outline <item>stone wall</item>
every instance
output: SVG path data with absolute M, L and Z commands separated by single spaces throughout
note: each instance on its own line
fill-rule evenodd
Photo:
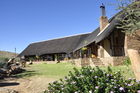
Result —
M 58 62 L 56 61 L 47 61 L 44 63 L 51 64 L 56 64 Z
M 114 66 L 123 65 L 124 60 L 128 57 L 107 57 L 105 58 L 101 58 L 101 60 L 105 66 Z
M 104 58 L 100 58 L 100 59 L 103 63 L 105 66 L 112 66 L 113 64 L 113 57 L 108 57 Z
M 83 66 L 81 65 L 82 59 L 83 58 L 78 58 L 80 59 L 73 59 L 69 60 L 69 62 L 79 67 Z
M 99 66 L 103 66 L 104 65 L 102 61 L 98 58 L 78 58 L 80 59 L 75 59 L 72 61 L 70 62 L 75 63 L 73 64 L 79 67 L 84 66 L 93 66 L 91 67 Z
M 107 57 L 105 58 L 83 58 L 75 59 L 73 60 L 74 64 L 75 65 L 79 67 L 84 66 L 93 66 L 91 67 L 100 66 L 114 66 L 123 65 L 124 60 L 128 57 Z
M 128 58 L 126 57 L 113 57 L 113 66 L 123 65 L 123 62 Z
M 90 66 L 94 67 L 97 66 L 115 66 L 122 65 L 124 61 L 127 57 L 107 57 L 103 58 L 83 58 L 73 59 L 65 61 L 60 61 L 60 63 L 68 63 L 66 62 L 71 63 L 74 65 L 78 66 L 79 67 L 86 66 Z M 51 64 L 55 64 L 58 62 L 56 61 L 46 61 L 44 63 Z M 39 62 L 34 62 L 37 63 L 41 63 Z

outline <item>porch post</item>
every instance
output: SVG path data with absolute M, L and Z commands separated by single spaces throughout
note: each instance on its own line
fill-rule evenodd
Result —
M 98 46 L 98 58 L 103 58 L 104 56 L 104 52 L 103 43 L 100 43 Z
M 127 43 L 127 35 L 125 35 L 125 39 L 124 42 L 125 40 L 124 44 L 124 48 L 125 56 L 128 56 L 127 48 L 128 50 Z
M 54 54 L 55 58 L 55 62 L 57 62 L 57 54 Z

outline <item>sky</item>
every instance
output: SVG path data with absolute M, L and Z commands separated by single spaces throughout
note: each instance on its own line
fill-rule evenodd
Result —
M 106 7 L 106 13 L 108 18 L 110 18 L 118 12 L 116 9 L 116 0 L 0 0 L 0 50 L 14 52 L 16 47 L 17 53 L 23 52 L 22 51 L 31 43 L 36 42 L 58 38 L 66 36 L 69 36 L 78 34 L 91 32 L 95 30 L 99 25 L 99 19 L 101 15 L 100 6 L 103 2 Z

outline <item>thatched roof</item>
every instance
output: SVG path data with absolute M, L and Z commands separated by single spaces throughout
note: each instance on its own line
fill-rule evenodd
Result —
M 57 39 L 50 40 L 41 42 L 33 43 L 28 46 L 19 56 L 23 56 L 24 54 L 24 56 L 35 55 L 52 54 L 57 53 L 69 53 L 73 51 L 81 41 L 83 41 L 85 38 L 86 37 L 90 34 L 89 33 L 87 34 L 83 34 L 74 36 L 68 37 Z
M 109 20 L 109 24 L 110 23 L 104 30 L 105 31 L 100 32 L 100 28 L 99 27 L 91 33 L 76 35 L 77 36 L 73 36 L 62 38 L 56 39 L 40 42 L 33 43 L 28 46 L 20 55 L 19 53 L 19 56 L 23 56 L 24 54 L 24 56 L 37 55 L 49 54 L 60 53 L 69 53 L 73 52 L 77 50 L 94 42 L 97 43 L 101 42 L 103 40 L 107 37 L 108 37 L 115 27 L 117 22 L 116 17 L 119 13 L 117 14 Z
M 100 31 L 100 28 L 98 28 L 90 34 L 82 41 L 81 41 L 80 45 L 79 43 L 78 45 L 74 51 L 75 51 L 83 47 L 88 45 L 93 42 L 94 42 L 96 37 Z
M 75 51 L 81 48 L 90 44 L 94 42 L 97 43 L 101 42 L 103 40 L 108 36 L 110 35 L 110 34 L 114 29 L 118 22 L 119 21 L 115 18 L 117 17 L 119 17 L 117 16 L 121 13 L 120 12 L 118 13 L 110 19 L 109 20 L 109 25 L 103 30 L 105 31 L 100 32 L 100 27 L 99 27 L 90 34 L 88 34 L 90 35 L 86 37 L 85 40 L 81 41 L 81 42 L 74 51 Z

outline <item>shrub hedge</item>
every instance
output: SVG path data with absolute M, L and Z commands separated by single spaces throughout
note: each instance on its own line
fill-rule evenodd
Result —
M 108 66 L 108 70 L 102 70 L 98 67 L 94 68 L 90 67 L 84 67 L 80 70 L 74 68 L 74 72 L 69 72 L 69 74 L 64 80 L 60 79 L 59 81 L 55 81 L 55 82 L 49 84 L 48 90 L 44 91 L 44 93 L 140 93 L 140 81 L 138 81 L 135 79 L 131 79 L 131 78 L 127 80 L 121 75 L 120 71 L 116 72 L 113 72 Z

